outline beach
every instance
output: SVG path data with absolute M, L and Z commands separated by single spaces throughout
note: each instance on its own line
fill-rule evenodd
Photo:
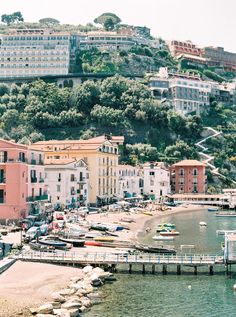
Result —
M 11 317 L 16 316 L 19 312 L 23 316 L 31 316 L 28 312 L 27 308 L 36 306 L 46 301 L 50 300 L 48 297 L 52 292 L 64 287 L 75 274 L 78 269 L 70 267 L 53 265 L 52 264 L 32 263 L 17 261 L 16 263 L 0 276 L 0 317 Z M 126 224 L 131 230 L 123 230 L 118 232 L 120 241 L 137 241 L 140 233 L 145 234 L 145 230 L 149 223 L 163 217 L 179 213 L 186 213 L 189 211 L 196 211 L 206 209 L 206 207 L 189 205 L 183 206 L 172 207 L 164 211 L 153 210 L 153 216 L 138 213 L 130 214 L 126 212 L 114 212 L 99 214 L 91 214 L 86 217 L 86 221 L 106 223 L 124 223 L 120 220 L 123 218 L 132 218 L 135 222 L 127 223 Z M 7 237 L 7 241 L 11 243 L 11 239 L 19 241 L 19 233 L 17 233 Z M 97 251 L 97 248 L 91 247 L 86 247 L 86 251 L 89 252 Z M 110 250 L 112 249 L 99 248 L 99 250 Z M 75 251 L 79 250 L 77 247 Z

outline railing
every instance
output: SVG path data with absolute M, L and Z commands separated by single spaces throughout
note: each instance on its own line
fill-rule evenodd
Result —
M 44 194 L 46 195 L 33 196 L 29 196 L 27 199 L 27 202 L 31 202 L 44 200 L 48 200 L 48 195 Z
M 36 165 L 36 159 L 31 159 L 31 163 L 32 165 Z
M 102 253 L 97 252 L 93 253 L 89 252 L 80 253 L 74 252 L 50 252 L 28 251 L 20 253 L 22 254 L 18 257 L 21 259 L 39 261 L 63 262 L 72 263 L 101 263 L 112 264 L 126 263 L 133 264 L 171 264 L 175 265 L 179 264 L 188 265 L 212 265 L 218 263 L 223 263 L 223 258 L 219 256 L 209 255 L 183 255 L 151 254 L 144 253 L 142 254 L 117 254 L 108 252 Z
M 6 179 L 4 178 L 0 178 L 0 183 L 5 183 L 6 181 Z

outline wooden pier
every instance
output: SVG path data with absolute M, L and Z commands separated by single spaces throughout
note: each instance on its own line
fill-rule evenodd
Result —
M 72 251 L 64 252 L 51 252 L 29 251 L 23 252 L 17 258 L 24 261 L 42 262 L 47 263 L 74 265 L 79 265 L 108 266 L 113 271 L 115 271 L 118 265 L 123 265 L 127 264 L 128 272 L 132 273 L 133 265 L 139 265 L 143 274 L 146 272 L 146 267 L 151 267 L 151 274 L 155 274 L 157 266 L 160 266 L 163 274 L 167 274 L 167 268 L 170 266 L 176 266 L 176 271 L 178 275 L 181 275 L 181 266 L 186 266 L 193 267 L 194 274 L 197 274 L 197 268 L 199 267 L 206 266 L 209 270 L 210 275 L 212 275 L 214 271 L 214 266 L 218 264 L 224 264 L 222 256 L 202 255 L 177 255 L 141 253 L 132 255 L 134 254 L 125 255 L 108 252 L 101 253 L 97 252 L 70 252 Z

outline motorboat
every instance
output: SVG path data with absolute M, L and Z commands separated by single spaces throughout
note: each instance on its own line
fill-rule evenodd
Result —
M 37 241 L 33 241 L 29 242 L 29 245 L 32 250 L 43 251 L 49 252 L 53 252 L 55 251 L 55 247 L 51 246 L 43 245 L 40 243 L 35 242 Z
M 175 250 L 172 248 L 165 247 L 161 246 L 154 246 L 138 244 L 134 247 L 138 250 L 144 252 L 152 253 L 163 254 L 176 254 L 176 250 Z
M 131 218 L 125 217 L 120 219 L 121 222 L 125 222 L 130 223 L 135 222 L 135 220 Z
M 212 208 L 208 208 L 208 212 L 216 212 L 220 209 L 219 208 L 215 207 L 210 207 Z
M 67 248 L 67 243 L 56 239 L 54 239 L 51 237 L 49 238 L 43 239 L 39 239 L 39 243 L 43 245 L 51 246 L 57 248 Z
M 207 226 L 207 223 L 203 221 L 200 221 L 199 224 L 201 226 Z
M 178 231 L 174 230 L 168 230 L 166 231 L 162 231 L 161 230 L 160 235 L 165 236 L 176 236 L 180 234 Z
M 221 211 L 223 212 L 218 212 L 216 213 L 216 217 L 236 217 L 236 212 L 227 212 Z
M 156 235 L 152 237 L 153 240 L 158 241 L 173 241 L 174 239 L 174 237 L 172 236 L 166 236 Z

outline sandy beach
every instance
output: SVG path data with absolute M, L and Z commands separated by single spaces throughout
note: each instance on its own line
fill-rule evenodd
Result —
M 34 307 L 43 302 L 50 300 L 48 297 L 51 293 L 63 287 L 69 282 L 70 278 L 76 274 L 76 268 L 38 263 L 30 263 L 17 261 L 14 265 L 0 276 L 0 317 L 12 317 L 21 312 L 21 316 L 30 316 L 28 312 L 27 308 Z M 153 210 L 153 216 L 150 216 L 138 213 L 131 214 L 126 212 L 119 212 L 87 215 L 86 221 L 106 223 L 122 223 L 121 219 L 125 217 L 132 218 L 135 222 L 125 224 L 129 226 L 130 230 L 125 230 L 119 231 L 119 240 L 126 241 L 135 241 L 140 233 L 144 232 L 149 222 L 178 213 L 186 213 L 189 211 L 197 211 L 207 208 L 203 206 L 189 205 L 184 206 L 182 205 L 178 207 L 173 207 L 164 211 Z M 5 242 L 19 242 L 19 233 L 15 234 L 11 234 L 4 238 Z M 97 250 L 93 247 L 87 247 L 86 250 L 92 252 Z

